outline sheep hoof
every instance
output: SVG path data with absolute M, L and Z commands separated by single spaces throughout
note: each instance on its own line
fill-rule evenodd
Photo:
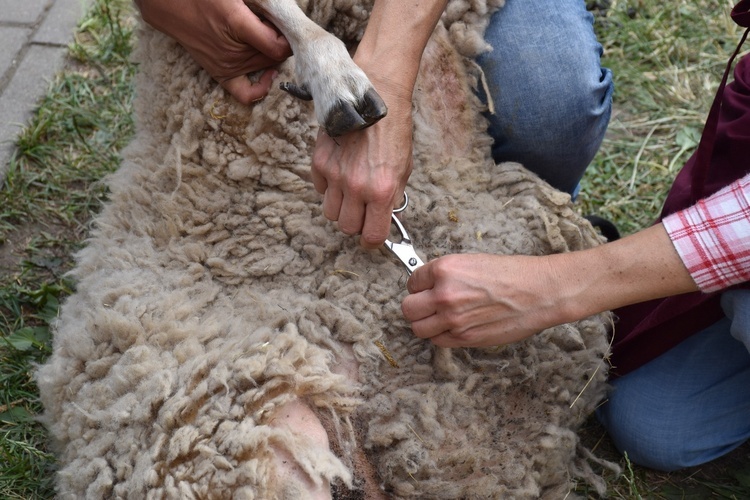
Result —
M 336 137 L 371 126 L 384 117 L 387 113 L 387 108 L 384 102 L 373 88 L 370 88 L 357 103 L 351 103 L 343 101 L 339 101 L 329 112 L 325 120 L 324 127 L 329 136 Z

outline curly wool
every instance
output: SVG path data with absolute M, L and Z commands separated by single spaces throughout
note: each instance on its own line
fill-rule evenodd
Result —
M 176 43 L 145 27 L 140 34 L 136 137 L 123 154 L 123 165 L 108 181 L 112 197 L 99 216 L 86 247 L 77 255 L 77 291 L 64 304 L 55 330 L 53 355 L 37 374 L 47 422 L 59 450 L 58 497 L 62 498 L 302 498 L 302 484 L 278 481 L 271 456 L 281 448 L 318 484 L 323 480 L 357 489 L 352 452 L 364 448 L 384 491 L 395 497 L 448 498 L 562 498 L 574 477 L 583 477 L 601 489 L 574 432 L 603 396 L 606 374 L 607 314 L 546 330 L 527 341 L 500 349 L 440 349 L 413 336 L 400 311 L 406 276 L 401 266 L 381 251 L 365 251 L 326 220 L 308 175 L 317 129 L 311 106 L 275 89 L 265 100 L 250 107 L 240 106 L 203 72 Z M 554 190 L 518 164 L 493 165 L 480 104 L 471 90 L 477 81 L 470 58 L 486 49 L 481 36 L 490 13 L 503 1 L 451 1 L 424 55 L 414 98 L 415 166 L 408 188 L 410 203 L 404 221 L 425 258 L 460 252 L 539 255 L 583 249 L 600 243 L 591 226 L 574 212 L 568 196 Z M 275 409 L 299 397 L 334 424 L 334 452 L 312 454 L 307 437 L 269 425 Z M 310 16 L 351 43 L 361 36 L 371 1 L 301 1 Z M 357 381 L 339 372 L 347 351 L 357 360 Z M 292 79 L 292 59 L 281 67 L 279 81 Z

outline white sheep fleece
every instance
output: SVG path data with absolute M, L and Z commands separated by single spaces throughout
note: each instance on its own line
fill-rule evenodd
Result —
M 139 32 L 136 137 L 123 153 L 123 166 L 107 180 L 112 193 L 76 263 L 77 291 L 65 302 L 55 329 L 53 356 L 36 372 L 47 422 L 57 446 L 60 468 L 56 478 L 59 498 L 301 498 L 299 483 L 277 481 L 271 454 L 281 448 L 315 481 L 330 480 L 340 491 L 359 487 L 352 450 L 364 450 L 388 496 L 406 498 L 564 498 L 574 478 L 585 478 L 601 491 L 604 483 L 590 468 L 591 455 L 580 446 L 576 431 L 605 393 L 609 316 L 604 314 L 547 330 L 523 342 L 500 349 L 439 349 L 413 335 L 400 310 L 406 276 L 404 268 L 382 251 L 365 251 L 324 218 L 309 172 L 317 130 L 312 106 L 274 88 L 265 100 L 246 108 L 233 100 L 172 40 L 145 27 Z M 568 195 L 556 191 L 518 164 L 493 165 L 482 107 L 471 89 L 478 83 L 473 57 L 487 48 L 481 36 L 490 13 L 502 5 L 502 0 L 451 1 L 427 48 L 414 95 L 415 165 L 408 187 L 410 205 L 402 218 L 425 259 L 458 252 L 540 255 L 578 250 L 600 243 L 591 226 L 574 212 Z M 332 424 L 333 452 L 313 455 L 304 437 L 267 424 L 274 408 L 299 397 Z M 371 1 L 300 1 L 311 18 L 351 44 L 362 36 Z M 357 381 L 335 372 L 348 348 L 359 364 Z M 292 59 L 281 67 L 278 81 L 292 79 Z

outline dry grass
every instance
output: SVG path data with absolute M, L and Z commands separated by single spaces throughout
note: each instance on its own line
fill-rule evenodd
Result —
M 610 5 L 597 19 L 597 32 L 604 48 L 603 64 L 613 70 L 615 81 L 613 116 L 602 148 L 584 178 L 579 199 L 582 213 L 594 213 L 614 221 L 626 235 L 651 224 L 657 217 L 671 182 L 697 145 L 705 118 L 728 59 L 740 38 L 741 31 L 731 20 L 729 14 L 733 2 L 725 0 L 678 0 L 665 3 L 652 0 L 612 0 Z

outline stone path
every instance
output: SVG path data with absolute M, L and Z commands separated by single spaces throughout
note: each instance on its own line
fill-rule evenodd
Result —
M 72 42 L 75 26 L 91 4 L 91 0 L 0 0 L 0 87 L 0 186 L 5 176 L 14 149 L 16 137 L 29 120 L 40 98 L 44 96 L 54 75 L 63 68 L 66 60 L 67 46 Z

